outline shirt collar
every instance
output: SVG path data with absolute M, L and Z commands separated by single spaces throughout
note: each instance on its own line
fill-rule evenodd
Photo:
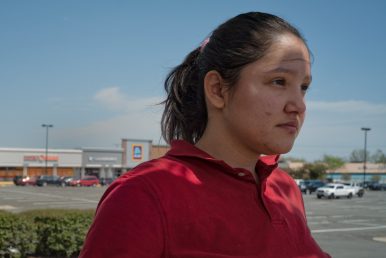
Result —
M 194 146 L 194 145 L 183 140 L 173 140 L 171 143 L 171 150 L 168 151 L 166 155 L 178 157 L 192 157 L 201 159 L 209 161 L 214 163 L 221 164 L 225 165 L 230 168 L 224 161 L 216 159 L 207 153 L 200 149 Z M 261 156 L 258 160 L 256 164 L 255 170 L 259 178 L 259 180 L 263 180 L 267 178 L 271 174 L 273 170 L 277 168 L 280 155 L 268 155 L 266 156 Z M 236 174 L 238 169 L 232 168 Z

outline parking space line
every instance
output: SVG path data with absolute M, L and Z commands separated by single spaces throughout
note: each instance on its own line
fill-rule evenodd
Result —
M 386 225 L 381 225 L 377 226 L 369 227 L 364 227 L 346 228 L 341 228 L 325 229 L 311 230 L 312 233 L 323 233 L 340 232 L 358 231 L 371 230 L 386 229 Z
M 16 209 L 16 207 L 9 205 L 0 205 L 0 210 L 12 210 Z
M 22 191 L 6 191 L 9 192 L 18 193 L 27 194 L 28 196 L 32 195 L 37 196 L 42 196 L 55 198 L 59 199 L 63 199 L 67 200 L 70 198 L 66 197 L 57 195 L 41 193 L 24 192 Z M 98 203 L 98 201 L 90 200 L 82 198 L 71 198 L 70 200 L 74 201 L 78 201 L 90 203 Z M 25 199 L 20 199 L 19 197 L 19 200 L 27 200 Z
M 30 195 L 41 196 L 51 197 L 58 198 L 64 198 L 61 196 L 50 194 L 40 193 L 28 192 L 20 191 L 16 191 L 8 190 L 7 193 L 19 193 L 24 194 L 30 196 Z
M 374 237 L 373 240 L 376 241 L 386 243 L 386 237 Z
M 71 202 L 35 202 L 31 204 L 34 206 L 62 206 L 66 207 L 73 206 L 82 206 L 86 204 L 81 202 L 77 203 Z
M 341 223 L 354 224 L 359 224 L 370 221 L 369 219 L 348 219 L 340 221 Z
M 81 198 L 71 198 L 72 201 L 76 201 L 90 203 L 99 203 L 99 201 L 90 200 Z
M 324 220 L 320 221 L 308 222 L 308 225 L 316 225 L 325 224 L 323 225 L 327 224 L 330 224 L 330 222 L 326 220 Z

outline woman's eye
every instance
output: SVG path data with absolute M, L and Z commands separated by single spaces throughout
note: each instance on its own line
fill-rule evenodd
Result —
M 285 79 L 276 79 L 271 82 L 275 85 L 284 86 L 286 82 Z
M 303 84 L 305 85 L 301 85 L 301 89 L 303 92 L 307 92 L 309 89 L 310 85 L 308 84 Z

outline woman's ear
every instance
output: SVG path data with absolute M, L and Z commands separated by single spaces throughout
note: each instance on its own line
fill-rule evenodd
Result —
M 218 109 L 222 109 L 225 105 L 225 98 L 224 94 L 225 90 L 225 85 L 221 76 L 217 71 L 213 70 L 207 73 L 204 78 L 204 90 L 207 103 L 208 107 L 211 106 Z

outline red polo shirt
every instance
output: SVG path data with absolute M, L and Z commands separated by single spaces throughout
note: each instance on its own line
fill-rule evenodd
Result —
M 257 186 L 251 173 L 243 169 L 232 168 L 221 160 L 217 160 L 189 143 L 182 141 L 173 141 L 171 150 L 162 158 L 143 163 L 121 177 L 109 187 L 100 201 L 94 221 L 88 234 L 80 258 L 114 257 L 119 258 L 132 257 L 157 258 L 161 257 L 196 258 L 250 258 L 254 257 L 271 258 L 289 258 L 293 257 L 312 258 L 329 257 L 319 247 L 312 237 L 306 223 L 305 213 L 301 194 L 295 182 L 283 171 L 277 168 L 277 157 L 267 156 L 261 158 L 256 165 L 256 171 L 260 182 Z

